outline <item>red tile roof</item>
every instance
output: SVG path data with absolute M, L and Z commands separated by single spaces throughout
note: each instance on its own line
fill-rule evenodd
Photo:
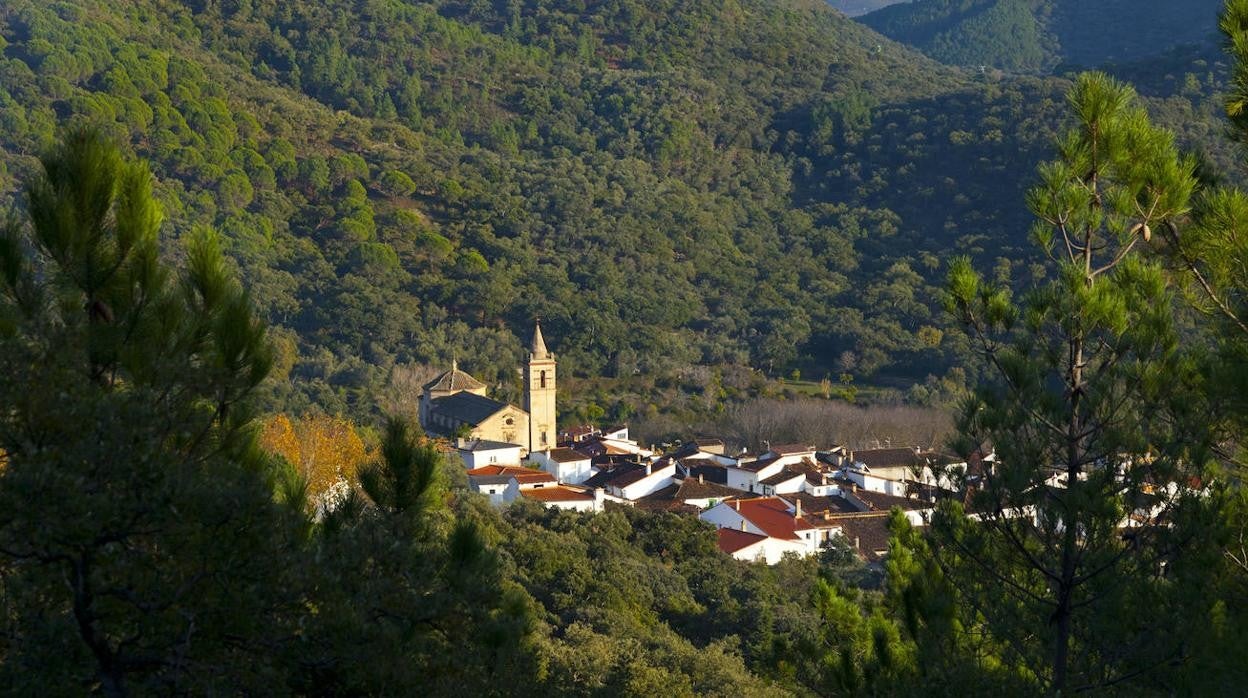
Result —
M 489 476 L 513 474 L 525 474 L 539 472 L 532 469 L 519 466 L 488 465 L 467 471 L 467 475 L 471 477 L 476 476 Z
M 512 477 L 516 480 L 518 484 L 528 484 L 548 482 L 556 482 L 556 478 L 550 473 L 542 471 L 537 471 L 525 469 L 528 472 L 520 473 L 512 473 Z
M 574 489 L 560 485 L 560 486 L 521 490 L 521 496 L 539 501 L 555 502 L 562 501 L 594 501 L 594 496 L 582 490 Z
M 810 446 L 802 444 L 784 444 L 769 447 L 769 451 L 780 455 L 794 455 L 804 453 L 813 453 L 817 450 L 814 446 Z
M 590 460 L 591 456 L 581 453 L 569 448 L 556 448 L 549 452 L 549 457 L 556 462 L 563 463 Z
M 770 537 L 788 540 L 799 540 L 796 530 L 805 530 L 813 528 L 807 521 L 795 518 L 787 502 L 777 497 L 766 497 L 747 500 L 734 500 L 730 505 L 751 523 L 760 529 Z
M 759 534 L 727 528 L 719 528 L 717 532 L 717 541 L 719 549 L 725 553 L 731 554 L 767 539 L 767 537 Z

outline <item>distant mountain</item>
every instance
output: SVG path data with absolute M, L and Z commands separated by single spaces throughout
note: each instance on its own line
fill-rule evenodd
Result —
M 939 61 L 954 65 L 983 66 L 1023 72 L 1045 72 L 1064 66 L 1096 66 L 1107 62 L 1124 63 L 1155 57 L 1181 45 L 1214 43 L 1217 16 L 1223 0 L 920 0 L 892 5 L 861 17 L 860 21 L 889 37 L 915 47 Z
M 828 0 L 831 6 L 851 17 L 855 17 L 869 13 L 884 7 L 902 2 L 906 2 L 910 0 Z

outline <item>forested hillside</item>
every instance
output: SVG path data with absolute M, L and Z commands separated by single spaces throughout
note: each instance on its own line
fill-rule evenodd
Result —
M 1215 44 L 1217 13 L 1222 4 L 1219 0 L 963 0 L 920 0 L 892 5 L 863 17 L 861 21 L 891 38 L 916 47 L 935 59 L 954 65 L 994 67 L 1012 71 L 1041 72 L 1064 66 L 1094 67 L 1109 62 L 1131 62 L 1156 56 L 1183 44 Z
M 900 0 L 828 0 L 831 6 L 839 10 L 852 17 L 864 14 L 898 2 Z
M 101 0 L 15 1 L 0 6 L 1 188 L 10 193 L 61 123 L 93 122 L 152 161 L 175 238 L 202 224 L 217 226 L 279 342 L 278 399 L 296 409 L 312 400 L 332 411 L 354 404 L 367 410 L 393 365 L 468 357 L 473 373 L 508 387 L 523 350 L 517 338 L 540 315 L 571 375 L 677 375 L 696 365 L 752 366 L 770 373 L 916 379 L 945 374 L 965 348 L 942 317 L 936 288 L 951 250 L 971 253 L 1014 281 L 1034 276 L 1023 241 L 1030 221 L 1017 203 L 1060 120 L 1064 80 L 992 81 L 929 61 L 814 1 L 515 3 L 364 1 L 218 3 L 141 0 L 121 6 Z M 1183 124 L 1189 145 L 1216 128 L 1199 112 L 1216 80 L 1209 65 L 1183 95 L 1154 103 L 1166 123 Z

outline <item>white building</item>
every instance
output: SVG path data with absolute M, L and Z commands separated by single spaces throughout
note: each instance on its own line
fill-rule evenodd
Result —
M 557 448 L 552 450 L 530 453 L 529 459 L 540 466 L 543 470 L 552 474 L 560 483 L 583 484 L 592 474 L 592 461 L 591 457 L 568 448 Z
M 602 489 L 594 489 L 564 485 L 526 489 L 519 492 L 520 496 L 540 503 L 544 506 L 583 512 L 597 512 L 602 510 L 605 497 Z
M 794 445 L 772 447 L 756 460 L 740 463 L 735 467 L 728 467 L 727 472 L 727 486 L 740 490 L 760 494 L 764 493 L 763 481 L 780 474 L 786 466 L 800 464 L 806 461 L 814 462 L 816 450 L 813 446 Z
M 763 558 L 769 565 L 778 562 L 785 552 L 792 552 L 803 556 L 815 553 L 827 539 L 827 533 L 812 525 L 802 516 L 800 502 L 793 504 L 779 497 L 761 497 L 753 499 L 725 501 L 703 512 L 699 518 L 720 528 L 724 528 L 767 536 L 769 540 L 762 543 Z
M 527 484 L 554 484 L 553 476 L 543 472 L 518 466 L 494 465 L 487 465 L 468 471 L 469 487 L 472 491 L 487 495 L 493 504 L 500 505 L 512 502 L 521 490 L 517 478 Z
M 625 500 L 633 501 L 673 485 L 676 468 L 675 462 L 670 459 L 663 459 L 656 462 L 647 464 L 612 480 L 607 485 L 608 493 L 615 497 Z
M 467 440 L 462 438 L 457 444 L 456 448 L 467 469 L 472 470 L 489 465 L 520 466 L 523 446 L 516 444 L 480 439 Z

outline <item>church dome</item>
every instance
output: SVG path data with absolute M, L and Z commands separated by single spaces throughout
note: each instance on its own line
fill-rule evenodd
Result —
M 467 373 L 458 369 L 457 363 L 453 362 L 451 370 L 447 371 L 423 386 L 423 390 L 434 393 L 452 393 L 462 391 L 476 391 L 485 389 L 485 385 Z

